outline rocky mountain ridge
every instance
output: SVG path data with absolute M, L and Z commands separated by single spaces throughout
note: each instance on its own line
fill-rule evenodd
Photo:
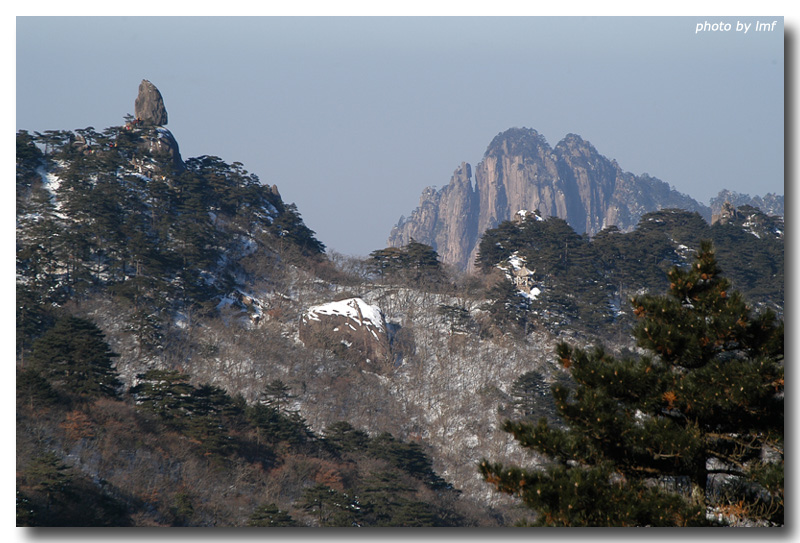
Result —
M 673 189 L 665 182 L 644 174 L 638 176 L 623 170 L 617 162 L 600 154 L 592 144 L 575 134 L 569 134 L 553 148 L 536 130 L 526 128 L 512 128 L 496 136 L 489 145 L 480 163 L 473 169 L 466 161 L 456 169 L 449 183 L 438 191 L 429 187 L 422 192 L 419 205 L 408 218 L 402 217 L 389 235 L 388 245 L 395 247 L 406 245 L 411 239 L 431 245 L 445 262 L 468 271 L 474 270 L 477 247 L 484 232 L 511 218 L 518 210 L 538 210 L 543 217 L 555 216 L 566 220 L 577 232 L 593 235 L 610 226 L 615 226 L 624 231 L 630 231 L 646 212 L 667 208 L 677 208 L 699 213 L 706 221 L 711 222 L 712 209 Z
M 770 216 L 784 217 L 784 195 L 778 195 L 773 193 L 769 193 L 763 196 L 754 196 L 752 197 L 748 194 L 743 194 L 725 189 L 719 192 L 717 196 L 711 199 L 710 205 L 712 212 L 712 223 L 716 222 L 726 204 L 735 209 L 744 206 L 750 206 L 757 209 Z

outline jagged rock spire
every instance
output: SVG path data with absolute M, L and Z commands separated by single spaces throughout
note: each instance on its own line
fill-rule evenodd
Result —
M 168 121 L 168 117 L 162 96 L 158 89 L 149 81 L 145 79 L 140 84 L 137 97 L 135 101 L 135 117 L 141 121 L 160 126 L 166 125 Z
M 479 243 L 484 232 L 513 217 L 519 209 L 539 210 L 542 218 L 554 216 L 564 219 L 577 233 L 593 235 L 612 224 L 623 230 L 633 228 L 645 212 L 667 208 L 679 208 L 700 213 L 710 219 L 710 209 L 689 197 L 671 189 L 669 185 L 645 174 L 639 176 L 623 171 L 619 165 L 603 156 L 587 141 L 572 133 L 552 148 L 537 131 L 527 128 L 512 128 L 496 136 L 489 145 L 483 159 L 474 169 L 474 177 L 470 179 L 471 169 L 466 163 L 456 170 L 449 184 L 438 190 L 429 187 L 424 190 L 419 205 L 408 218 L 402 218 L 392 230 L 388 242 L 389 247 L 403 247 L 412 238 L 433 247 L 444 262 L 469 271 L 474 271 Z

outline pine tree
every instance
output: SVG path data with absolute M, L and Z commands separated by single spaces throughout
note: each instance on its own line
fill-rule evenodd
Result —
M 418 242 L 412 238 L 409 243 L 404 249 L 407 256 L 407 262 L 412 271 L 412 277 L 414 281 L 419 282 L 424 280 L 431 283 L 437 283 L 444 279 L 443 271 L 439 259 L 439 255 L 431 246 Z
M 305 225 L 295 203 L 285 204 L 281 202 L 275 202 L 279 204 L 278 209 L 279 213 L 271 222 L 269 229 L 281 242 L 280 249 L 292 249 L 305 256 L 314 256 L 324 254 L 326 245 L 316 239 L 315 232 Z M 288 242 L 288 246 L 283 245 L 283 241 Z
M 304 418 L 296 411 L 282 411 L 275 407 L 258 403 L 248 407 L 246 411 L 247 417 L 251 424 L 255 427 L 257 440 L 260 444 L 262 437 L 272 445 L 283 441 L 292 446 L 300 446 L 316 438 Z
M 453 488 L 453 487 L 434 471 L 432 462 L 423 450 L 421 445 L 416 442 L 407 443 L 397 440 L 391 433 L 384 432 L 372 439 L 368 447 L 368 451 L 372 456 L 386 460 L 397 468 L 422 481 L 432 488 L 438 490 Z
M 345 452 L 361 451 L 366 449 L 369 443 L 369 437 L 367 433 L 361 430 L 354 428 L 349 422 L 343 421 L 339 421 L 327 427 L 325 431 L 325 439 L 332 444 L 338 449 Z
M 16 381 L 16 391 L 18 404 L 27 406 L 31 410 L 35 409 L 44 405 L 52 404 L 58 400 L 58 395 L 47 380 L 38 372 L 31 370 L 23 370 L 17 372 Z
M 576 384 L 573 391 L 563 385 L 552 388 L 556 404 L 567 429 L 552 427 L 543 418 L 537 423 L 507 421 L 503 426 L 520 444 L 552 459 L 546 470 L 525 470 L 483 460 L 479 468 L 485 479 L 501 491 L 521 497 L 525 504 L 538 513 L 537 523 L 548 525 L 701 525 L 710 523 L 709 512 L 714 512 L 716 521 L 783 524 L 783 324 L 769 311 L 755 315 L 721 274 L 709 242 L 703 242 L 691 269 L 674 268 L 669 272 L 670 290 L 665 296 L 643 295 L 632 300 L 639 322 L 634 332 L 638 345 L 653 354 L 636 359 L 616 359 L 599 346 L 588 352 L 559 343 L 556 353 Z
M 40 298 L 41 294 L 23 285 L 18 284 L 16 290 L 16 349 L 17 359 L 21 366 L 25 366 L 26 357 L 30 350 L 34 341 L 45 331 L 52 326 L 54 319 L 51 308 L 41 302 Z
M 516 251 L 523 247 L 525 242 L 521 230 L 517 224 L 511 221 L 504 221 L 495 228 L 487 230 L 482 237 L 478 248 L 478 252 L 475 263 L 482 271 L 487 272 L 497 264 L 507 259 Z
M 32 369 L 38 372 L 53 384 L 69 393 L 87 397 L 96 397 L 101 396 L 116 397 L 120 383 L 113 365 L 113 358 L 119 355 L 112 352 L 105 340 L 103 333 L 92 321 L 71 316 L 59 318 L 55 325 L 34 342 L 30 359 Z
M 73 478 L 72 470 L 60 460 L 54 452 L 45 452 L 31 460 L 24 472 L 24 478 L 28 486 L 42 494 L 44 499 L 45 513 L 49 512 L 52 505 L 67 498 L 69 494 Z
M 189 382 L 189 376 L 174 370 L 156 369 L 137 375 L 138 383 L 129 390 L 138 405 L 157 414 L 164 421 L 177 428 L 182 428 L 185 424 L 185 419 L 191 410 L 192 396 L 195 389 Z
M 288 409 L 290 401 L 295 397 L 290 392 L 292 389 L 281 380 L 277 379 L 267 384 L 260 395 L 260 399 L 263 404 L 276 410 L 283 413 L 289 413 L 292 412 Z
M 279 509 L 276 504 L 272 503 L 258 506 L 251 515 L 247 523 L 248 527 L 294 527 L 298 526 L 297 522 L 285 511 Z
M 30 195 L 17 206 L 17 229 L 16 244 L 17 272 L 27 287 L 41 302 L 63 302 L 63 290 L 60 286 L 61 268 L 65 255 L 64 247 L 61 241 L 65 230 L 62 222 L 58 217 L 49 192 L 41 186 L 35 186 L 30 191 Z
M 508 278 L 503 278 L 487 291 L 487 297 L 491 300 L 485 307 L 495 324 L 504 332 L 521 332 L 527 335 L 530 324 L 530 314 L 531 306 L 530 299 L 523 295 Z
M 231 415 L 230 409 L 234 408 L 231 397 L 222 389 L 212 385 L 205 384 L 198 387 L 193 391 L 191 399 L 191 416 L 187 418 L 184 433 L 198 442 L 204 456 L 217 460 L 227 455 L 234 450 L 235 446 L 228 432 L 229 427 L 225 416 Z
M 438 254 L 431 246 L 418 242 L 412 238 L 407 246 L 399 247 L 389 247 L 371 252 L 366 264 L 375 273 L 381 276 L 395 280 L 407 281 L 418 285 L 422 284 L 435 285 L 441 283 L 445 277 Z
M 318 484 L 313 487 L 305 489 L 299 505 L 303 510 L 314 513 L 320 526 L 343 527 L 360 526 L 364 512 L 360 506 L 357 496 L 350 496 L 344 492 L 340 492 L 324 484 Z
M 540 415 L 550 407 L 550 403 L 547 392 L 547 387 L 542 373 L 537 371 L 528 371 L 523 374 L 513 382 L 509 394 L 512 398 L 511 404 L 522 419 L 535 419 L 536 415 Z

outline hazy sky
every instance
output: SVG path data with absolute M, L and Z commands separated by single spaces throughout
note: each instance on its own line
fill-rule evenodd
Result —
M 285 201 L 296 203 L 307 225 L 330 250 L 359 255 L 384 247 L 392 225 L 415 209 L 424 186 L 445 186 L 462 160 L 477 165 L 493 136 L 511 127 L 534 127 L 554 146 L 568 133 L 577 133 L 628 172 L 647 172 L 704 203 L 724 188 L 750 194 L 784 193 L 784 37 L 782 17 L 760 17 L 448 18 L 246 18 L 18 17 L 16 25 L 16 128 L 37 131 L 121 125 L 125 114 L 132 114 L 140 80 L 147 79 L 160 88 L 183 159 L 207 154 L 242 163 L 265 183 L 277 185 Z M 731 23 L 731 30 L 696 33 L 697 23 Z M 777 23 L 772 31 L 755 32 L 755 21 Z M 737 21 L 752 25 L 747 33 L 736 31 Z

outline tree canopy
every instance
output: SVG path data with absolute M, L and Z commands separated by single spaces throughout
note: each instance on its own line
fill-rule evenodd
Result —
M 374 273 L 386 278 L 403 280 L 418 284 L 422 283 L 437 284 L 444 280 L 444 272 L 437 252 L 431 246 L 412 240 L 404 247 L 390 247 L 374 251 L 370 255 L 367 263 Z
M 730 222 L 709 225 L 699 214 L 676 209 L 665 209 L 644 214 L 633 231 L 623 232 L 612 226 L 591 237 L 578 235 L 564 220 L 555 217 L 507 221 L 485 232 L 480 242 L 476 264 L 484 274 L 499 266 L 507 266 L 509 259 L 516 258 L 524 261 L 541 293 L 529 309 L 557 327 L 565 324 L 592 331 L 617 329 L 620 323 L 630 323 L 630 314 L 622 300 L 639 291 L 661 291 L 669 285 L 666 274 L 672 266 L 686 267 L 690 264 L 690 247 L 697 247 L 704 238 L 713 241 L 720 264 L 730 271 L 729 278 L 736 288 L 755 303 L 783 312 L 784 268 L 782 222 L 779 218 L 769 217 L 753 208 L 744 205 Z M 493 294 L 505 294 L 501 289 Z
M 554 426 L 545 421 L 507 421 L 503 427 L 522 445 L 550 459 L 544 470 L 510 467 L 484 460 L 479 466 L 485 480 L 503 492 L 518 496 L 537 513 L 537 524 L 609 526 L 628 525 L 703 525 L 719 522 L 783 523 L 783 476 L 784 408 L 783 325 L 770 310 L 755 314 L 721 273 L 710 242 L 703 242 L 691 269 L 673 268 L 668 275 L 671 287 L 666 295 L 641 295 L 631 301 L 638 319 L 634 332 L 638 345 L 651 354 L 637 358 L 616 358 L 599 346 L 587 351 L 559 343 L 556 354 L 575 382 L 574 388 L 556 384 L 552 389 L 560 417 L 567 427 Z
M 71 394 L 89 397 L 105 396 L 116 397 L 118 389 L 121 385 L 113 365 L 113 360 L 117 355 L 113 353 L 104 338 L 102 331 L 92 321 L 70 316 L 65 316 L 56 321 L 53 327 L 34 342 L 30 359 L 32 369 L 39 372 L 54 385 Z

